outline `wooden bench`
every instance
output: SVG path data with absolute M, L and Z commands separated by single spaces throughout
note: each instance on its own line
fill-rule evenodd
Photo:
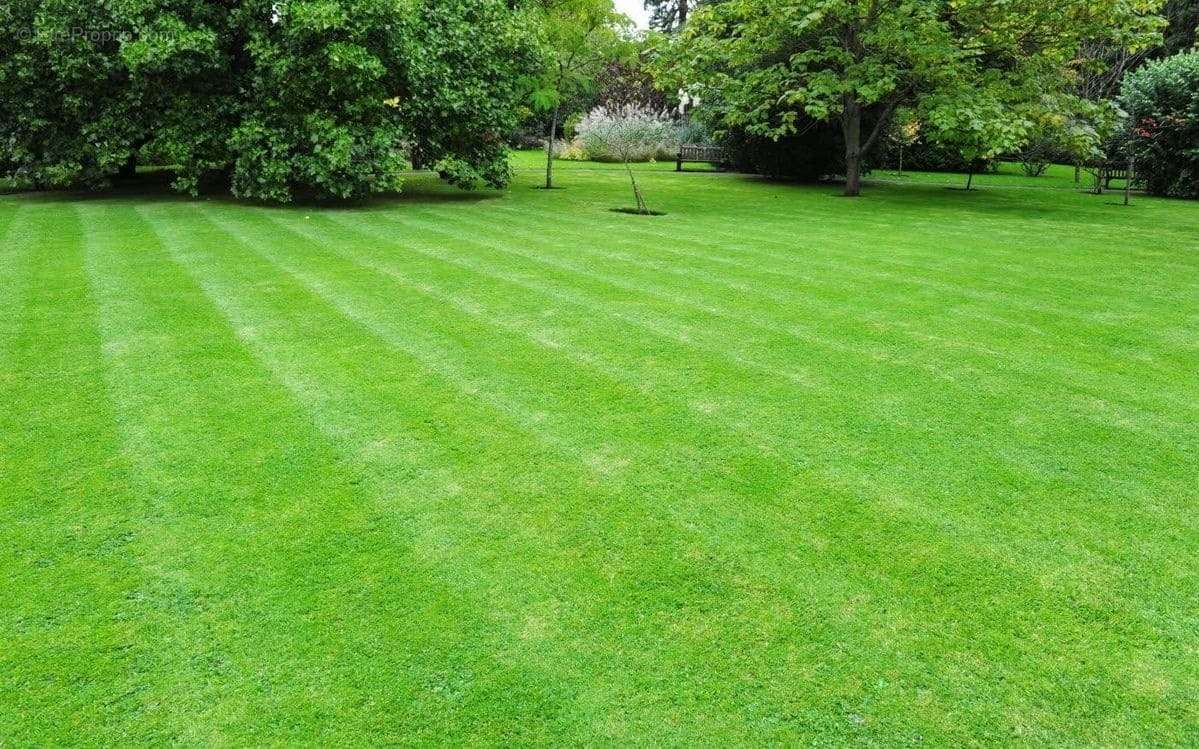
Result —
M 1097 174 L 1098 180 L 1102 183 L 1103 189 L 1111 189 L 1111 181 L 1122 181 L 1127 182 L 1130 178 L 1130 172 L 1127 161 L 1106 161 L 1100 162 L 1097 166 Z M 1131 174 L 1131 180 L 1134 185 L 1140 181 L 1136 174 Z
M 722 166 L 728 164 L 728 158 L 724 149 L 716 146 L 710 146 L 685 144 L 681 146 L 678 151 L 676 171 L 682 172 L 684 163 L 708 163 Z

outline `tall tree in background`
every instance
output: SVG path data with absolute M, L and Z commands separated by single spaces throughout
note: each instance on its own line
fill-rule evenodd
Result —
M 1085 64 L 1080 66 L 1081 74 L 1078 90 L 1083 97 L 1094 101 L 1117 99 L 1125 76 L 1151 60 L 1174 55 L 1194 49 L 1199 38 L 1199 0 L 1166 0 L 1161 11 L 1165 24 L 1160 45 L 1132 48 L 1108 43 L 1102 40 L 1094 40 L 1084 44 L 1083 53 Z
M 1182 52 L 1194 50 L 1199 46 L 1199 0 L 1167 0 L 1163 12 L 1168 24 L 1164 35 L 1161 56 L 1169 56 Z
M 658 65 L 663 85 L 689 88 L 707 102 L 717 101 L 723 125 L 776 139 L 796 134 L 806 121 L 837 121 L 843 137 L 847 196 L 860 194 L 863 158 L 874 146 L 896 107 L 906 103 L 916 108 L 930 136 L 960 147 L 964 155 L 980 158 L 1018 146 L 1033 124 L 1035 111 L 1047 109 L 1085 110 L 1067 90 L 1077 78 L 1074 69 L 1084 42 L 1099 41 L 1128 50 L 1151 46 L 1158 37 L 1160 0 L 1013 0 L 1001 4 L 986 0 L 804 0 L 783 3 L 772 0 L 731 0 L 699 9 L 679 36 L 667 44 Z
M 622 61 L 634 52 L 627 39 L 629 19 L 615 11 L 612 0 L 540 0 L 540 17 L 544 38 L 544 61 L 533 81 L 531 98 L 535 107 L 550 114 L 550 126 L 545 146 L 546 156 L 545 189 L 553 189 L 554 146 L 560 124 L 567 109 L 579 96 L 595 87 L 597 80 L 612 63 Z
M 650 11 L 650 28 L 667 33 L 679 31 L 685 26 L 691 13 L 703 0 L 645 0 L 644 5 L 645 9 Z

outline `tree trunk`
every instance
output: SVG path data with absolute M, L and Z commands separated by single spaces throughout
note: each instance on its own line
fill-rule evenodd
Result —
M 969 166 L 967 183 L 965 189 L 968 191 L 972 189 L 972 181 L 974 174 L 975 170 L 975 166 L 972 161 Z
M 688 19 L 689 5 L 689 0 L 679 0 L 678 5 L 678 28 L 681 29 L 686 25 Z
M 858 103 L 846 97 L 843 111 L 841 116 L 843 133 L 845 144 L 846 179 L 844 195 L 848 197 L 856 197 L 860 195 L 861 185 L 862 152 L 861 145 L 861 109 Z
M 131 153 L 124 164 L 120 168 L 117 175 L 120 180 L 131 180 L 136 177 L 137 161 L 137 157 L 136 153 Z
M 551 125 L 549 135 L 546 142 L 546 181 L 545 188 L 548 190 L 553 189 L 553 174 L 554 156 L 553 152 L 560 112 L 560 107 L 555 107 L 552 114 Z
M 897 177 L 903 177 L 903 163 L 904 147 L 902 143 L 899 148 L 899 155 L 898 168 Z
M 636 209 L 639 214 L 644 215 L 649 215 L 649 210 L 641 192 L 632 169 L 627 159 L 625 162 L 626 169 L 630 178 L 636 202 Z
M 1124 192 L 1124 205 L 1126 206 L 1130 204 L 1131 187 L 1133 181 L 1135 170 L 1135 158 L 1130 152 L 1127 165 L 1128 172 Z

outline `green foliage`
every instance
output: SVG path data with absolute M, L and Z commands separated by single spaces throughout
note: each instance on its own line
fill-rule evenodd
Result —
M 545 149 L 546 163 L 545 189 L 553 188 L 554 144 L 561 120 L 574 114 L 586 94 L 594 90 L 603 71 L 615 62 L 632 58 L 634 50 L 626 35 L 629 19 L 615 11 L 612 0 L 534 0 L 544 40 L 543 58 L 539 67 L 528 78 L 531 103 L 536 110 L 550 113 Z
M 463 188 L 480 182 L 496 188 L 505 185 L 511 176 L 505 137 L 516 125 L 520 102 L 525 93 L 523 75 L 537 64 L 537 49 L 532 45 L 526 17 L 511 14 L 503 0 L 423 0 L 416 13 L 405 16 L 407 73 L 398 105 L 406 136 L 442 177 Z
M 1131 146 L 1138 162 L 1138 172 L 1145 177 L 1148 191 L 1154 194 L 1193 198 L 1199 197 L 1199 53 L 1189 53 L 1151 62 L 1125 78 L 1121 94 L 1121 104 L 1131 117 Z
M 1039 0 L 997 3 L 986 0 L 879 0 L 865 4 L 850 0 L 804 0 L 779 4 L 770 0 L 731 0 L 700 9 L 680 36 L 665 42 L 658 70 L 664 87 L 685 86 L 715 110 L 718 124 L 775 140 L 795 135 L 811 121 L 839 121 L 845 137 L 847 171 L 857 173 L 862 154 L 871 149 L 896 106 L 907 104 L 918 110 L 927 137 L 957 148 L 966 160 L 982 159 L 1018 147 L 1047 111 L 1076 113 L 1083 110 L 1065 93 L 1076 75 L 1072 67 L 1085 41 L 1102 40 L 1129 48 L 1151 45 L 1161 21 L 1151 14 L 1161 4 L 1152 0 L 1096 3 L 1092 0 L 1063 0 L 1052 5 Z M 862 132 L 862 118 L 873 113 L 874 127 Z
M 105 5 L 85 0 L 17 0 L 0 14 L 0 33 L 17 41 L 0 56 L 0 142 L 5 145 L 3 169 L 43 186 L 101 185 L 137 155 L 178 167 L 175 187 L 194 194 L 206 172 L 223 171 L 235 195 L 285 202 L 298 190 L 324 197 L 347 198 L 399 189 L 412 151 L 457 185 L 505 184 L 509 172 L 502 135 L 511 129 L 521 90 L 519 79 L 535 58 L 521 19 L 503 0 L 294 0 L 284 3 L 253 0 L 219 3 L 177 0 L 139 0 Z
M 1180 52 L 1192 51 L 1199 47 L 1199 0 L 1167 0 L 1162 13 L 1169 23 L 1165 30 L 1161 53 L 1165 56 L 1171 56 Z
M 680 130 L 667 114 L 632 105 L 611 109 L 601 107 L 589 112 L 576 127 L 577 134 L 576 142 L 590 160 L 602 162 L 644 162 L 674 158 L 680 141 Z
M 40 187 L 72 183 L 99 185 L 126 162 L 142 134 L 138 119 L 140 92 L 125 84 L 125 72 L 118 55 L 117 26 L 103 5 L 91 2 L 45 2 L 41 0 L 8 0 L 0 9 L 0 172 Z
M 538 0 L 535 6 L 543 40 L 543 55 L 541 67 L 529 76 L 530 100 L 537 109 L 547 111 L 568 107 L 581 95 L 594 89 L 606 68 L 616 62 L 631 59 L 634 49 L 626 36 L 628 19 L 615 11 L 612 0 Z
M 1012 117 L 1012 111 L 1002 97 L 996 96 L 983 85 L 974 91 L 950 90 L 939 91 L 927 97 L 922 103 L 924 132 L 930 140 L 951 146 L 968 163 L 986 161 L 1000 154 L 1014 150 L 1026 140 L 1032 124 L 1024 117 Z

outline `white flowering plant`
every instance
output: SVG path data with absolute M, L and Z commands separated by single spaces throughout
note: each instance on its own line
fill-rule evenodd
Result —
M 679 129 L 669 114 L 636 105 L 610 108 L 600 107 L 589 112 L 576 126 L 576 146 L 593 161 L 617 162 L 643 162 L 674 159 L 679 143 Z

